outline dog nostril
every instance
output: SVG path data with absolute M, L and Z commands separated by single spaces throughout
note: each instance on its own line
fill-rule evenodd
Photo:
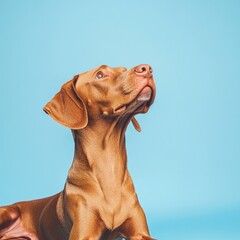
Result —
M 140 64 L 142 65 L 137 65 L 139 66 L 135 67 L 135 71 L 137 74 L 144 75 L 150 73 L 152 73 L 152 69 L 150 65 L 146 64 Z

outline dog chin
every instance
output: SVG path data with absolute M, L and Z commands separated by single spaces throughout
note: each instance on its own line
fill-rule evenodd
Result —
M 139 95 L 137 97 L 137 101 L 139 101 L 143 102 L 148 101 L 150 100 L 152 95 L 152 91 L 151 87 L 147 86 L 139 93 Z
M 122 105 L 114 110 L 114 114 L 118 114 L 117 115 L 128 112 L 129 113 L 135 113 L 133 114 L 141 113 L 145 113 L 148 111 L 151 100 L 153 95 L 153 91 L 151 87 L 147 86 L 143 88 L 134 100 L 127 104 Z

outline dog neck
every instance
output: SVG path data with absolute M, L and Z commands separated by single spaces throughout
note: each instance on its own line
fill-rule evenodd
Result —
M 90 124 L 82 130 L 75 130 L 73 133 L 75 144 L 75 148 L 74 159 L 68 175 L 68 181 L 81 188 L 82 181 L 88 178 L 87 182 L 91 183 L 93 179 L 97 182 L 104 193 L 109 194 L 119 190 L 129 176 L 127 174 L 127 160 L 125 140 L 125 132 L 128 122 L 116 121 L 108 122 L 104 120 L 100 120 L 94 124 Z

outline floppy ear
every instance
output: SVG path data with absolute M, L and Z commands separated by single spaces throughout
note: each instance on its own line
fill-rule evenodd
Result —
M 79 76 L 75 76 L 73 79 L 64 84 L 59 92 L 55 95 L 51 101 L 47 103 L 43 109 L 46 113 L 50 115 L 54 120 L 63 125 L 69 128 L 74 129 L 81 129 L 85 127 L 87 125 L 88 121 L 88 115 L 86 107 L 83 101 L 80 96 L 78 96 L 75 86 L 75 83 L 78 77 Z

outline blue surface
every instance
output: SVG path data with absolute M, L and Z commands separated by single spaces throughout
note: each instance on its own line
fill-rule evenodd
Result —
M 152 236 L 160 239 L 175 240 L 215 240 L 231 240 L 240 239 L 240 70 L 240 1 L 235 0 L 157 1 L 126 0 L 118 1 L 56 1 L 50 0 L 34 1 L 0 0 L 0 58 L 1 86 L 0 103 L 1 107 L 0 170 L 0 205 L 9 204 L 16 201 L 39 198 L 54 194 L 62 189 L 72 160 L 73 150 L 73 143 L 70 131 L 51 120 L 41 109 L 59 89 L 61 85 L 76 74 L 102 64 L 131 67 L 143 63 L 152 64 L 158 90 L 156 102 L 148 114 L 137 117 L 142 127 L 142 133 L 137 133 L 130 125 L 127 134 L 129 165 L 139 197 L 148 218 Z

